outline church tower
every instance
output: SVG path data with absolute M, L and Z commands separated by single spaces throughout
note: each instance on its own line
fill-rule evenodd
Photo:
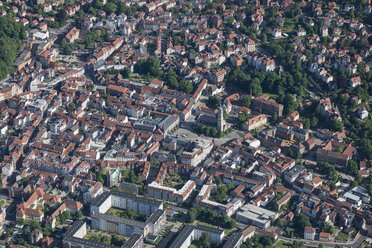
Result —
M 217 120 L 217 128 L 218 132 L 223 132 L 225 127 L 225 122 L 223 114 L 223 110 L 222 106 L 220 106 L 218 111 Z

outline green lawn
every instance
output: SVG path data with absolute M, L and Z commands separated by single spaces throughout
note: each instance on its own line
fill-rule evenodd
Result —
M 153 78 L 149 76 L 149 77 L 138 75 L 131 75 L 130 78 L 130 80 L 136 82 L 140 83 L 144 83 L 149 84 L 149 83 Z
M 369 244 L 365 241 L 363 241 L 363 242 L 359 247 L 359 248 L 363 248 L 367 246 Z
M 347 234 L 340 232 L 336 238 L 336 239 L 340 241 L 344 241 L 348 240 L 348 236 L 349 237 Z
M 97 241 L 98 238 L 99 240 L 99 235 L 88 231 L 86 235 L 85 234 L 84 239 L 89 240 Z
M 195 224 L 199 225 L 204 226 L 215 228 L 217 227 L 217 226 L 204 222 L 200 221 L 199 221 Z
M 230 228 L 232 229 L 225 229 L 225 236 L 229 236 L 234 230 L 237 230 L 234 228 Z
M 106 213 L 106 214 L 115 216 L 123 218 L 130 219 L 138 221 L 146 221 L 146 216 L 136 213 L 134 211 L 122 209 L 114 208 L 110 208 Z
M 290 244 L 291 243 L 286 243 L 283 241 L 279 241 L 275 246 L 275 247 L 280 248 L 288 248 Z

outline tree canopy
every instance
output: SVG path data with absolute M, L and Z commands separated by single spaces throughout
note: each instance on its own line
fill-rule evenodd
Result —
M 214 95 L 215 96 L 210 96 L 206 105 L 210 108 L 214 109 L 218 108 L 221 104 L 221 100 L 218 96 Z
M 140 74 L 155 77 L 159 77 L 162 75 L 162 71 L 160 69 L 160 63 L 158 58 L 156 57 L 148 57 L 150 58 L 140 60 L 135 64 L 134 69 L 135 72 Z
M 1 16 L 0 19 L 0 80 L 5 78 L 9 74 L 15 72 L 14 62 L 21 48 L 22 40 L 26 38 L 25 28 L 20 22 L 16 22 L 9 16 Z

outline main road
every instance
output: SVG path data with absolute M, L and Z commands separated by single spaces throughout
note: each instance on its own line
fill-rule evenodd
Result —
M 358 248 L 366 238 L 365 236 L 361 235 L 358 233 L 354 240 L 349 242 L 329 241 L 318 241 L 312 240 L 300 239 L 288 238 L 280 235 L 278 236 L 278 240 L 282 240 L 283 241 L 292 243 L 295 241 L 303 243 L 306 245 L 311 246 L 316 246 L 316 247 L 322 244 L 326 247 L 335 247 L 338 245 L 345 248 Z

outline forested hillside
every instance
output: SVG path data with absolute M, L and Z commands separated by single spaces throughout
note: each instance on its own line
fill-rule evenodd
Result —
M 8 74 L 13 72 L 15 70 L 13 65 L 22 45 L 22 42 L 26 37 L 25 27 L 20 23 L 15 22 L 10 16 L 2 16 L 0 19 L 0 79 L 5 78 Z

